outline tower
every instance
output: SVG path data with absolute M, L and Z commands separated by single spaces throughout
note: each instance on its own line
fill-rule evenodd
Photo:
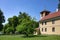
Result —
M 50 12 L 51 11 L 43 10 L 44 11 L 40 12 L 41 14 L 41 18 L 43 18 L 43 17 L 48 15 Z

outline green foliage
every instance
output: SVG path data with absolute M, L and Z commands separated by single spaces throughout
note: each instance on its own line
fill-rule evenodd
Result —
M 0 32 L 3 28 L 2 22 L 3 24 L 5 21 L 4 16 L 2 11 L 0 9 Z
M 3 28 L 4 35 L 5 34 L 9 34 L 10 32 L 13 33 L 14 29 L 13 27 L 8 24 L 6 24 Z
M 5 21 L 4 16 L 2 11 L 0 9 L 0 23 L 4 23 Z
M 18 19 L 17 16 L 13 16 L 12 18 L 8 18 L 8 21 L 9 25 L 16 27 L 18 23 Z
M 12 18 L 8 18 L 8 24 L 12 26 L 13 24 L 12 25 L 13 19 Z
M 13 18 L 8 18 L 8 22 L 10 26 L 14 28 L 14 32 L 13 32 L 14 34 L 16 30 L 16 26 L 18 25 L 18 17 L 16 16 L 11 17 Z
M 30 36 L 28 35 L 33 34 L 34 29 L 37 27 L 38 27 L 38 22 L 37 22 L 33 19 L 27 14 L 24 12 L 25 13 L 20 12 L 18 16 L 19 17 L 15 16 L 11 17 L 13 18 L 8 18 L 8 23 L 9 24 L 5 25 L 4 31 L 7 33 L 11 33 L 9 32 L 15 33 L 16 31 L 20 33 L 27 35 L 25 36 Z
M 30 34 L 32 34 L 34 29 L 32 25 L 32 21 L 30 16 L 24 12 L 25 13 L 21 13 L 21 11 L 18 17 L 19 19 L 19 24 L 16 29 L 17 31 L 26 35 L 27 36 Z
M 8 25 L 10 24 L 5 24 L 5 26 L 3 28 L 3 32 L 6 33 L 6 29 L 11 26 Z
M 24 31 L 25 26 L 22 24 L 20 26 L 19 24 L 16 28 L 17 31 L 21 33 L 22 33 L 23 29 Z
M 6 29 L 6 33 L 10 34 L 11 33 L 13 32 L 14 28 L 13 27 L 9 27 Z
M 18 20 L 17 16 L 13 16 L 13 22 L 12 23 L 15 28 L 18 24 Z

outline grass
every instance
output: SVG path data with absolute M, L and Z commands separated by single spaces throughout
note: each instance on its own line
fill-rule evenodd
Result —
M 0 35 L 0 40 L 60 40 L 60 36 L 58 35 L 42 35 L 31 37 L 33 36 L 27 37 L 26 37 L 22 35 Z

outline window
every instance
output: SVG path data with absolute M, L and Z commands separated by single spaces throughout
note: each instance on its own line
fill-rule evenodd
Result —
M 52 30 L 52 32 L 55 32 L 55 27 L 53 27 Z
M 47 25 L 47 22 L 45 22 L 45 25 Z
M 52 20 L 52 24 L 55 24 L 55 20 Z
M 42 24 L 43 26 L 43 21 Z
M 43 33 L 43 29 L 42 27 L 42 31 Z
M 45 32 L 47 32 L 47 28 L 45 28 Z

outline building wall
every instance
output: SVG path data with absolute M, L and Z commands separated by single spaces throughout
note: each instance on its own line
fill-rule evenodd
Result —
M 41 34 L 53 34 L 60 35 L 60 20 L 55 20 L 55 24 L 52 24 L 52 21 L 46 23 L 48 24 L 46 26 L 44 22 L 43 26 L 41 22 L 40 25 L 39 23 L 40 29 Z M 55 32 L 52 32 L 52 28 L 55 27 Z M 47 31 L 45 33 L 45 28 L 47 28 Z M 43 31 L 42 33 L 42 29 L 43 27 Z

